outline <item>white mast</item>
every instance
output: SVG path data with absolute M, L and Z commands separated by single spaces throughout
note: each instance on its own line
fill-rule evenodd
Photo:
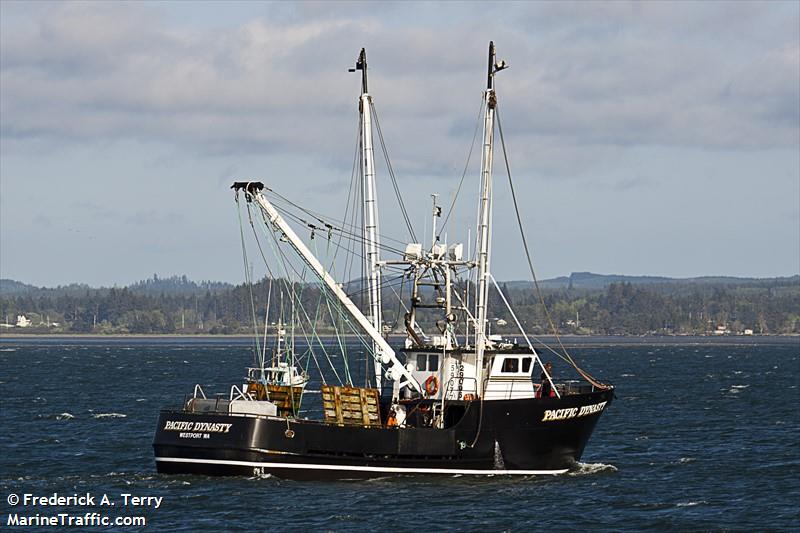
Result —
M 371 103 L 372 99 L 368 92 L 367 77 L 367 64 L 365 48 L 362 48 L 354 69 L 349 71 L 362 70 L 362 91 L 359 101 L 359 108 L 361 120 L 361 148 L 363 207 L 362 215 L 363 227 L 363 247 L 364 269 L 368 284 L 369 306 L 369 313 L 368 317 L 376 330 L 382 333 L 383 322 L 380 284 L 381 280 L 381 273 L 379 263 L 378 209 L 377 202 L 371 114 Z M 381 368 L 379 360 L 381 351 L 381 347 L 373 340 L 373 350 L 375 354 L 375 371 L 376 387 L 381 390 Z
M 507 67 L 505 62 L 496 63 L 494 43 L 490 41 L 488 68 L 487 89 L 484 95 L 486 106 L 483 141 L 480 204 L 477 231 L 477 261 L 478 265 L 477 284 L 475 333 L 476 351 L 476 375 L 479 392 L 482 396 L 484 354 L 487 344 L 486 330 L 487 324 L 488 281 L 490 262 L 492 175 L 494 117 L 496 104 L 496 97 L 494 89 L 494 75 L 499 71 Z
M 248 201 L 255 201 L 261 208 L 276 231 L 282 233 L 293 248 L 304 261 L 316 274 L 333 294 L 337 297 L 343 306 L 378 347 L 380 355 L 380 362 L 389 366 L 386 377 L 399 383 L 398 389 L 409 385 L 422 395 L 422 388 L 418 381 L 414 378 L 397 357 L 394 350 L 383 337 L 381 331 L 375 328 L 368 318 L 364 315 L 332 276 L 327 272 L 319 261 L 286 222 L 261 191 L 264 186 L 259 182 L 237 182 L 231 187 L 237 191 L 241 189 L 245 191 Z

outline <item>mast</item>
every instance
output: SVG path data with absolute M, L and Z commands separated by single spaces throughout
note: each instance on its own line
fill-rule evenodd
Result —
M 260 182 L 236 182 L 231 186 L 235 191 L 244 190 L 248 201 L 255 201 L 261 208 L 276 232 L 282 234 L 297 253 L 337 298 L 345 309 L 355 320 L 362 329 L 368 334 L 379 349 L 380 361 L 390 367 L 386 374 L 387 378 L 397 382 L 396 387 L 400 388 L 409 385 L 422 395 L 422 386 L 411 374 L 397 357 L 394 350 L 383 337 L 381 331 L 375 328 L 371 322 L 361 311 L 331 275 L 325 270 L 323 266 L 283 218 L 262 192 L 264 185 Z
M 376 330 L 382 333 L 383 322 L 380 284 L 381 274 L 379 262 L 378 208 L 377 203 L 371 112 L 372 97 L 368 94 L 366 49 L 362 48 L 354 69 L 350 69 L 351 73 L 359 69 L 362 73 L 362 90 L 359 101 L 361 140 L 361 164 L 363 203 L 362 207 L 364 271 L 368 285 L 368 317 Z M 379 360 L 381 352 L 380 346 L 373 341 L 373 351 L 375 355 L 375 372 L 376 388 L 381 389 L 381 368 Z
M 479 216 L 477 228 L 477 261 L 478 265 L 477 280 L 475 333 L 476 353 L 476 374 L 478 391 L 482 396 L 484 353 L 487 346 L 487 320 L 488 280 L 490 264 L 491 213 L 493 145 L 494 122 L 495 108 L 497 103 L 494 87 L 494 74 L 507 67 L 505 62 L 496 63 L 494 43 L 490 40 L 489 47 L 487 83 L 487 88 L 484 94 L 486 108 L 484 120 L 484 125 Z

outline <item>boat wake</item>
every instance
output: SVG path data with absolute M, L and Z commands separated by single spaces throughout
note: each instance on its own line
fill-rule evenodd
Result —
M 699 501 L 680 502 L 675 505 L 678 507 L 692 507 L 694 506 L 707 504 L 707 501 L 703 500 L 699 500 Z
M 611 473 L 615 472 L 619 469 L 613 465 L 601 463 L 577 463 L 571 470 L 565 474 L 568 476 L 578 476 Z

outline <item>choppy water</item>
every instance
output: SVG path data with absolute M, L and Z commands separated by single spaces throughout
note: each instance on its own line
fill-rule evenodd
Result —
M 287 482 L 272 478 L 256 479 L 156 475 L 151 442 L 159 408 L 178 403 L 197 381 L 208 391 L 227 391 L 251 360 L 247 344 L 236 340 L 18 340 L 0 339 L 0 480 L 2 528 L 7 528 L 8 513 L 49 515 L 98 511 L 108 516 L 145 515 L 148 531 L 299 530 L 361 531 L 393 528 L 399 530 L 525 531 L 535 527 L 564 531 L 587 530 L 798 531 L 800 527 L 800 360 L 800 342 L 765 345 L 730 346 L 702 344 L 576 347 L 572 350 L 597 376 L 618 385 L 617 400 L 602 418 L 578 470 L 565 476 L 523 479 L 454 477 L 450 478 L 399 477 L 366 482 Z M 99 498 L 106 493 L 117 507 L 35 507 L 9 506 L 9 494 L 65 495 L 88 492 Z M 160 509 L 122 508 L 122 494 L 164 497 Z

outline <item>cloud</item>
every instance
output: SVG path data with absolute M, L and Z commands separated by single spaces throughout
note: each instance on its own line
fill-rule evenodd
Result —
M 52 145 L 114 139 L 156 140 L 212 155 L 303 152 L 344 169 L 349 166 L 352 142 L 335 133 L 353 119 L 357 81 L 346 73 L 362 43 L 368 43 L 372 85 L 397 167 L 412 174 L 452 174 L 462 163 L 471 134 L 474 103 L 481 97 L 484 44 L 481 34 L 503 34 L 498 51 L 513 67 L 498 80 L 502 104 L 507 111 L 506 128 L 528 146 L 561 146 L 524 161 L 525 167 L 547 173 L 578 172 L 573 152 L 586 151 L 587 164 L 613 146 L 656 145 L 703 147 L 710 149 L 767 149 L 798 144 L 800 48 L 796 32 L 786 31 L 784 19 L 798 20 L 796 7 L 737 3 L 712 6 L 593 2 L 576 4 L 504 5 L 510 13 L 480 29 L 479 16 L 468 4 L 420 7 L 446 18 L 458 12 L 452 25 L 420 25 L 409 10 L 390 3 L 382 18 L 358 15 L 353 6 L 314 8 L 303 4 L 273 19 L 261 17 L 215 31 L 169 26 L 162 12 L 148 4 L 88 3 L 54 4 L 17 24 L 5 23 L 2 33 L 2 90 L 0 127 L 8 149 L 30 141 L 49 140 Z M 753 39 L 746 54 L 737 54 L 741 35 Z M 430 141 L 406 146 L 421 131 Z M 464 36 L 475 34 L 475 42 L 464 43 Z
M 635 176 L 633 177 L 623 178 L 619 180 L 614 184 L 613 189 L 619 192 L 624 192 L 636 189 L 651 187 L 653 184 L 651 180 L 641 176 Z
M 570 249 L 575 257 L 550 268 L 553 275 L 588 267 L 610 250 L 623 249 L 627 219 L 615 228 L 612 214 L 643 204 L 636 226 L 644 233 L 674 232 L 674 212 L 651 207 L 671 202 L 686 206 L 687 215 L 713 220 L 736 208 L 753 216 L 726 230 L 737 241 L 716 252 L 723 259 L 730 249 L 757 262 L 765 254 L 736 247 L 767 242 L 747 235 L 774 235 L 776 241 L 796 243 L 769 265 L 796 265 L 797 224 L 773 223 L 768 214 L 787 212 L 796 221 L 800 98 L 800 6 L 795 2 L 493 2 L 490 9 L 473 2 L 390 3 L 330 2 L 271 3 L 29 2 L 1 1 L 0 8 L 0 130 L 4 268 L 28 273 L 41 264 L 41 284 L 54 275 L 42 253 L 52 249 L 84 256 L 121 247 L 112 259 L 93 260 L 107 275 L 134 279 L 174 260 L 164 271 L 185 271 L 187 258 L 199 277 L 231 279 L 225 253 L 208 254 L 208 242 L 223 246 L 234 221 L 225 210 L 230 179 L 259 177 L 310 208 L 329 213 L 344 202 L 356 145 L 359 74 L 347 74 L 362 46 L 367 46 L 371 90 L 389 152 L 413 219 L 428 220 L 428 192 L 438 192 L 447 204 L 457 185 L 477 124 L 478 140 L 449 234 L 472 222 L 480 140 L 478 114 L 486 73 L 486 43 L 493 38 L 511 68 L 498 76 L 500 114 L 515 181 L 529 208 L 525 216 L 542 225 L 569 219 L 576 225 Z M 52 221 L 56 230 L 20 232 L 19 220 Z M 380 181 L 382 220 L 391 220 L 391 186 Z M 94 272 L 76 258 L 75 270 L 59 272 L 66 283 Z M 77 231 L 97 236 L 103 247 L 70 240 Z M 682 234 L 662 249 L 692 241 L 692 235 Z M 562 255 L 562 241 L 553 241 L 553 256 Z M 494 170 L 501 174 L 504 160 L 496 153 Z M 497 189 L 498 203 L 507 192 L 504 182 Z M 598 232 L 591 239 L 581 237 L 588 227 Z M 663 265 L 684 254 L 662 256 Z M 379 157 L 379 180 L 387 179 Z M 720 265 L 743 264 L 733 257 Z M 701 231 L 699 248 L 709 244 Z

